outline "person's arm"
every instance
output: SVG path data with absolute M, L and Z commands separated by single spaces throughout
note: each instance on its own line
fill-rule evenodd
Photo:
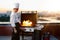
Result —
M 11 15 L 10 17 L 10 21 L 11 25 L 14 30 L 13 30 L 16 34 L 17 31 L 15 27 L 15 24 L 14 19 L 15 21 L 14 15 Z
M 11 15 L 10 18 L 10 22 L 12 27 L 15 27 L 15 24 L 14 19 L 15 21 L 14 15 Z
M 13 27 L 15 33 L 17 33 L 17 31 L 15 27 Z

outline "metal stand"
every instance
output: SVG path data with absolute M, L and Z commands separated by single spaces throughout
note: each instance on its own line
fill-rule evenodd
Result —
M 31 32 L 31 30 L 29 31 L 22 31 L 22 40 L 24 40 L 24 36 L 27 35 L 28 37 L 30 32 L 31 33 L 32 33 L 32 34 L 29 35 L 31 36 L 32 36 L 32 40 L 33 38 L 33 34 L 34 32 Z
M 32 40 L 41 40 L 41 30 L 34 30 L 34 39 Z

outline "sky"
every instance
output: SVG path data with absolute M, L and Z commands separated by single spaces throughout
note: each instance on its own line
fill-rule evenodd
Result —
M 12 10 L 12 7 L 14 3 L 18 2 L 20 5 L 19 9 L 22 10 L 33 10 L 42 11 L 46 10 L 44 11 L 55 11 L 53 12 L 58 11 L 60 11 L 60 0 L 0 0 L 0 10 L 5 10 L 3 9 Z

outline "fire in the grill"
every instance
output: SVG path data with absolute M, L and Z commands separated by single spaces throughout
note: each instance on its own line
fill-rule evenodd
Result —
M 32 26 L 32 22 L 29 20 L 25 20 L 22 22 L 22 26 Z

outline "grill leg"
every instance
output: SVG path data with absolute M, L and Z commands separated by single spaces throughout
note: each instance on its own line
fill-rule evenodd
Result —
M 41 30 L 34 30 L 34 36 L 33 40 L 41 40 Z

